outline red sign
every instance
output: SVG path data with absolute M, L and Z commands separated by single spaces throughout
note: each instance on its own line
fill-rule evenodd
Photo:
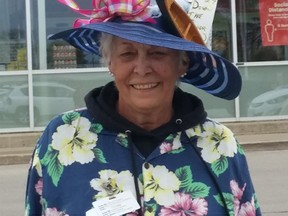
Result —
M 265 46 L 269 46 L 288 45 L 288 0 L 259 0 L 259 8 L 261 27 L 262 45 Z

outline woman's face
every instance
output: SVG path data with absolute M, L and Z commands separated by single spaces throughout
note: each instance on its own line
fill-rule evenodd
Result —
M 145 45 L 115 37 L 112 39 L 111 52 L 111 57 L 108 63 L 109 70 L 114 74 L 116 86 L 119 92 L 119 106 L 132 110 L 145 111 L 151 111 L 164 108 L 168 106 L 172 106 L 172 100 L 176 82 L 181 74 L 185 73 L 187 69 L 187 65 L 180 56 L 180 52 L 175 50 L 161 47 L 151 46 Z

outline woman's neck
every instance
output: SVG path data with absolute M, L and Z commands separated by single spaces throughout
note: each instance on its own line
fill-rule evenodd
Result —
M 152 110 L 140 110 L 142 111 L 127 108 L 127 106 L 125 109 L 118 106 L 117 105 L 117 110 L 119 113 L 121 115 L 131 122 L 132 122 L 138 126 L 148 131 L 149 131 L 153 130 L 170 121 L 173 115 L 173 108 L 167 109 L 167 107 L 163 108 L 164 109 Z

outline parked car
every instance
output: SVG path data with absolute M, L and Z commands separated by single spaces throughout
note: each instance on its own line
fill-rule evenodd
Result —
M 282 86 L 270 91 L 268 91 L 254 98 L 251 102 L 248 108 L 248 116 L 263 116 L 284 115 L 288 115 L 288 86 Z
M 3 110 L 5 109 L 4 106 L 4 101 L 6 96 L 10 91 L 10 86 L 1 86 L 0 91 L 0 118 L 1 120 L 4 116 L 5 111 Z
M 65 85 L 59 83 L 47 82 L 34 82 L 33 85 L 33 92 L 34 114 L 34 121 L 37 122 L 44 117 L 51 117 L 62 112 L 73 109 L 75 108 L 74 97 L 75 89 Z M 6 115 L 17 122 L 24 124 L 29 124 L 29 92 L 27 83 L 22 85 L 12 86 L 9 91 L 6 95 L 2 100 L 3 110 Z

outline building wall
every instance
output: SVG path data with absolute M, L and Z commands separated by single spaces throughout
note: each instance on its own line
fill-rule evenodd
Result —
M 29 131 L 37 131 L 42 130 L 49 120 L 59 113 L 79 107 L 85 106 L 83 98 L 88 91 L 111 80 L 105 67 L 100 62 L 99 57 L 84 53 L 75 49 L 62 41 L 47 41 L 47 36 L 62 30 L 71 28 L 74 20 L 80 16 L 56 1 L 40 0 L 2 0 L 0 12 L 0 132 Z M 241 72 L 243 79 L 243 89 L 239 97 L 232 101 L 227 101 L 213 97 L 197 89 L 185 84 L 179 84 L 183 89 L 202 98 L 209 115 L 221 121 L 248 121 L 284 119 L 288 117 L 288 51 L 287 46 L 262 46 L 260 26 L 259 7 L 259 0 L 244 1 L 240 0 L 218 0 L 218 3 L 213 25 L 212 49 L 220 55 L 235 63 Z M 84 8 L 91 8 L 91 1 L 77 1 Z

